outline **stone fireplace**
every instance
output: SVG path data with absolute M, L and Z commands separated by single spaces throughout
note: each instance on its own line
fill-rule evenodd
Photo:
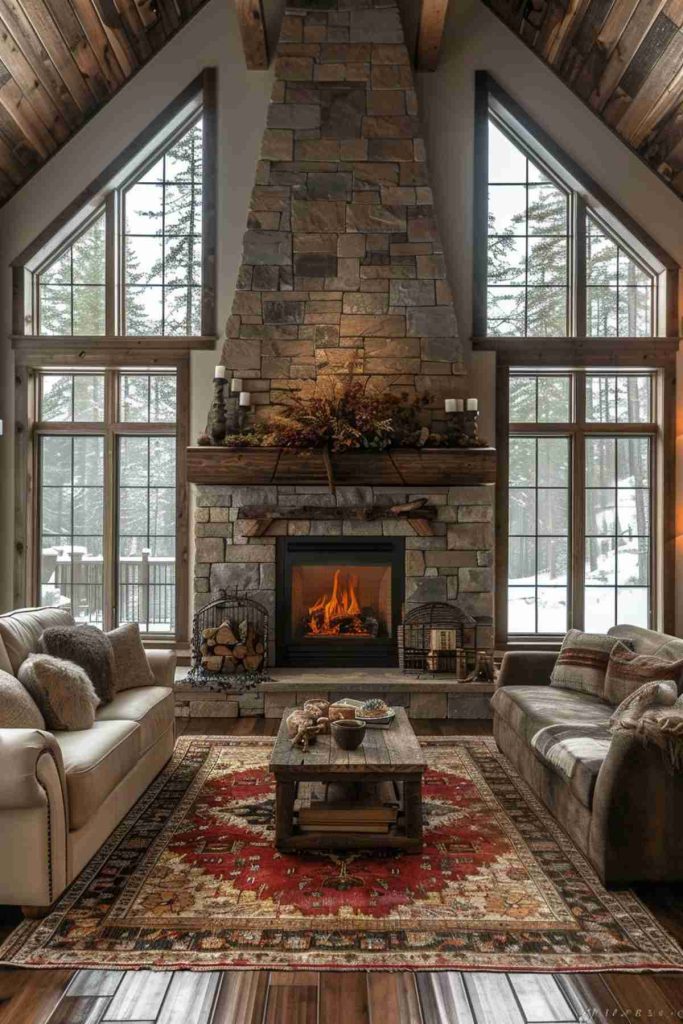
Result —
M 468 384 L 429 182 L 410 61 L 395 0 L 289 0 L 275 62 L 275 80 L 244 240 L 242 262 L 221 361 L 251 396 L 251 419 L 272 416 L 290 396 L 326 376 L 353 374 L 407 398 L 426 395 L 423 422 L 438 430 L 444 419 L 444 397 L 466 397 Z M 358 453 L 354 471 L 335 488 L 311 471 L 308 453 L 258 453 L 268 472 L 245 455 L 240 475 L 223 476 L 208 464 L 225 450 L 196 448 L 195 501 L 195 608 L 200 608 L 226 591 L 243 591 L 266 607 L 271 617 L 269 663 L 277 669 L 339 667 L 389 670 L 396 665 L 396 628 L 404 611 L 429 601 L 456 601 L 481 623 L 480 645 L 492 647 L 493 476 L 434 472 L 426 479 L 410 467 L 417 456 L 388 456 L 371 471 L 363 470 L 371 456 Z M 423 498 L 433 512 L 428 531 L 396 516 L 358 517 L 359 507 L 390 507 Z M 263 530 L 248 513 L 259 505 L 279 513 Z M 442 691 L 437 706 L 423 700 L 421 713 L 449 714 L 448 694 Z

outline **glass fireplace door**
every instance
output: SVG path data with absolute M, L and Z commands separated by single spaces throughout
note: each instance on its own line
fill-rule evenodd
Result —
M 277 663 L 283 665 L 335 666 L 352 665 L 360 666 L 385 665 L 389 667 L 397 664 L 396 632 L 402 609 L 404 586 L 404 542 L 402 538 L 298 538 L 278 538 L 276 611 Z

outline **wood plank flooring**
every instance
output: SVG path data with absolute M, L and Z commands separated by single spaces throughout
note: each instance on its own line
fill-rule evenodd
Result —
M 683 974 L 609 973 L 574 975 L 550 975 L 440 972 L 204 972 L 40 971 L 0 969 L 0 1024 L 248 1024 L 590 1024 L 606 1024 L 615 1020 L 683 1020 Z M 178 734 L 275 735 L 279 724 L 276 719 L 180 719 Z M 639 894 L 662 924 L 683 943 L 683 886 L 640 886 Z M 490 721 L 414 721 L 415 732 L 422 735 L 491 734 Z M 0 919 L 0 938 L 18 921 L 17 911 L 9 907 Z

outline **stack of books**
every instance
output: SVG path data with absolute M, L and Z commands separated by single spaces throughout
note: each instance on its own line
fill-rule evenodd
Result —
M 329 783 L 300 783 L 295 807 L 300 831 L 311 832 L 388 833 L 397 821 L 400 805 L 399 793 L 392 781 L 359 784 Z

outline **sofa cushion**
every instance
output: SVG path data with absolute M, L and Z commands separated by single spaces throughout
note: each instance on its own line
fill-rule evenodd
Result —
M 604 634 L 585 633 L 571 628 L 567 633 L 551 675 L 550 685 L 602 697 L 604 689 L 605 675 L 611 650 L 618 641 L 614 637 Z
M 74 621 L 70 613 L 61 609 L 46 607 L 48 608 L 20 609 L 0 616 L 0 638 L 9 662 L 9 668 L 4 664 L 0 666 L 16 675 L 21 665 L 30 653 L 36 653 L 40 650 L 39 639 L 45 629 L 54 626 L 74 625 Z
M 580 725 L 608 727 L 614 708 L 602 699 L 589 694 L 547 686 L 530 685 L 498 688 L 492 700 L 492 707 L 528 744 L 539 730 L 552 725 Z
M 97 721 L 125 720 L 138 723 L 140 727 L 140 757 L 168 730 L 174 721 L 174 693 L 166 687 L 154 686 L 144 686 L 137 689 L 127 690 L 116 695 L 112 702 L 98 710 Z
M 493 696 L 492 707 L 548 767 L 568 780 L 575 795 L 586 807 L 590 808 L 597 774 L 610 746 L 610 717 L 614 709 L 606 701 L 589 694 L 553 687 L 531 686 L 500 687 Z
M 683 672 L 683 657 L 676 661 L 650 653 L 637 654 L 625 647 L 620 640 L 611 651 L 605 681 L 605 699 L 614 705 L 620 705 L 625 699 L 638 690 L 646 683 L 659 680 L 678 680 Z
M 139 625 L 135 623 L 124 623 L 107 634 L 113 650 L 115 669 L 114 687 L 117 692 L 155 684 L 155 678 L 149 665 L 141 637 Z
M 69 808 L 69 828 L 74 831 L 86 824 L 117 785 L 136 764 L 140 756 L 140 728 L 136 722 L 119 720 L 115 721 L 96 721 L 91 729 L 78 732 L 54 734 L 62 753 L 67 784 Z
M 582 724 L 578 725 L 558 724 L 542 728 L 532 737 L 531 748 L 539 759 L 567 781 L 578 800 L 589 810 L 592 806 L 593 795 L 598 774 L 609 749 L 611 741 L 611 732 L 605 726 Z

